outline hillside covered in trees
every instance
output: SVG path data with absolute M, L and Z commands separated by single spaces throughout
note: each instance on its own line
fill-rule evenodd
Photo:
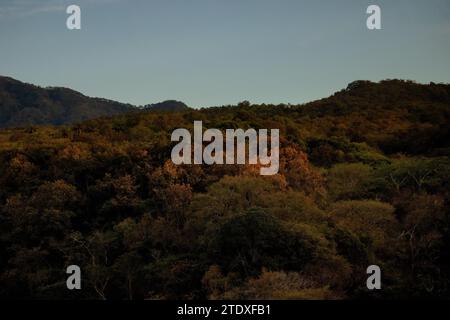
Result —
M 103 116 L 113 115 L 132 111 L 134 108 L 132 106 L 105 99 L 87 97 L 80 93 L 70 89 L 57 87 L 43 88 L 29 84 L 24 83 L 14 79 L 6 77 L 0 77 L 0 128 L 5 127 L 21 127 L 29 125 L 59 125 L 72 123 Z
M 253 105 L 247 102 L 232 106 L 173 112 L 135 112 L 86 121 L 72 126 L 44 126 L 0 130 L 0 298 L 117 299 L 261 299 L 450 298 L 450 120 L 450 85 L 436 84 L 423 85 L 399 80 L 376 82 L 358 81 L 328 98 L 303 105 Z M 179 128 L 192 128 L 194 120 L 202 120 L 205 128 L 280 128 L 280 174 L 269 177 L 260 176 L 258 168 L 250 165 L 174 166 L 170 159 L 172 130 Z M 67 291 L 65 268 L 71 264 L 80 265 L 83 276 L 83 291 Z M 375 292 L 366 290 L 366 268 L 372 264 L 381 266 L 383 289 Z
M 171 112 L 182 111 L 186 111 L 190 108 L 184 103 L 179 101 L 173 100 L 169 100 L 155 104 L 151 104 L 144 106 L 144 110 L 154 112 Z
M 72 124 L 95 118 L 139 111 L 158 112 L 165 111 L 167 112 L 184 111 L 190 108 L 182 102 L 171 100 L 139 107 L 106 99 L 88 97 L 76 91 L 67 88 L 57 87 L 44 88 L 29 84 L 7 77 L 0 76 L 0 128 L 17 127 L 24 127 L 32 125 L 65 125 Z

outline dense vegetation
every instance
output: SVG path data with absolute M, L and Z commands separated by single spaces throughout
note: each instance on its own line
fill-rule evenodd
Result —
M 170 113 L 133 113 L 88 121 L 68 127 L 34 127 L 0 130 L 0 298 L 156 299 L 191 298 L 269 299 L 414 298 L 450 298 L 450 146 L 449 142 L 450 86 L 437 84 L 424 85 L 396 80 L 378 83 L 357 81 L 332 97 L 305 105 L 252 105 L 246 101 L 238 105 Z M 263 178 L 255 166 L 174 166 L 170 160 L 170 133 L 178 127 L 191 128 L 194 120 L 202 120 L 206 128 L 279 128 L 281 132 L 280 175 Z M 366 268 L 371 264 L 378 264 L 383 270 L 383 290 L 369 293 L 365 288 Z M 83 291 L 67 291 L 65 268 L 72 263 L 82 267 Z
M 173 100 L 168 100 L 163 102 L 152 104 L 151 104 L 144 106 L 144 110 L 148 111 L 157 112 L 171 112 L 182 111 L 186 111 L 191 108 L 189 108 L 185 103 L 179 101 Z
M 88 97 L 76 91 L 70 89 L 58 87 L 43 88 L 33 85 L 24 83 L 11 78 L 0 76 L 0 128 L 15 127 L 22 127 L 32 125 L 65 125 L 105 116 L 109 116 L 137 111 L 145 111 L 158 112 L 163 111 L 172 112 L 189 110 L 188 106 L 182 102 L 171 100 L 139 107 L 105 99 Z

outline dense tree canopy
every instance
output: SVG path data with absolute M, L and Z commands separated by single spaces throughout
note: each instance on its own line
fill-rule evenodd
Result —
M 48 126 L 0 130 L 0 298 L 134 299 L 209 298 L 256 299 L 331 299 L 369 297 L 394 298 L 417 297 L 450 297 L 450 194 L 449 190 L 450 172 L 450 86 L 434 84 L 426 85 L 395 80 L 378 83 L 356 82 L 332 97 L 305 105 L 241 105 L 175 112 L 132 113 L 92 120 L 69 126 Z M 192 128 L 193 120 L 202 120 L 207 128 L 277 128 L 281 130 L 280 171 L 276 176 L 262 177 L 254 165 L 174 166 L 170 160 L 170 133 L 177 128 Z M 366 269 L 372 263 L 383 268 L 383 291 L 376 295 L 365 288 Z M 72 264 L 80 265 L 83 273 L 83 291 L 67 291 L 65 268 Z

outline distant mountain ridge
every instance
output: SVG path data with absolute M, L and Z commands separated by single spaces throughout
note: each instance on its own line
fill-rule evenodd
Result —
M 32 125 L 62 125 L 80 122 L 91 119 L 107 116 L 112 116 L 125 113 L 145 110 L 146 111 L 166 111 L 170 112 L 189 109 L 184 103 L 174 100 L 148 105 L 142 108 L 132 105 L 106 99 L 88 97 L 78 92 L 71 89 L 59 87 L 50 87 L 44 88 L 30 84 L 24 83 L 9 77 L 4 77 L 0 76 L 0 128 L 13 127 L 20 127 Z
M 133 112 L 182 112 L 192 109 L 182 102 L 174 100 L 170 100 L 141 107 L 100 98 L 91 98 L 71 89 L 58 87 L 51 87 L 45 88 L 21 82 L 12 78 L 0 76 L 0 128 L 13 127 L 22 127 L 32 125 L 60 125 L 71 124 L 101 117 L 106 117 Z M 420 84 L 413 81 L 398 80 L 394 79 L 375 82 L 360 80 L 351 83 L 344 89 L 337 92 L 329 97 L 303 104 L 289 106 L 298 112 L 311 117 L 338 116 L 344 116 L 354 112 L 360 112 L 364 115 L 376 115 L 382 112 L 390 112 L 393 106 L 397 108 L 415 109 L 424 120 L 431 118 L 437 112 L 448 116 L 450 100 L 450 85 L 433 83 L 427 84 Z M 237 105 L 243 110 L 245 105 Z
M 179 101 L 173 100 L 169 100 L 155 104 L 151 104 L 144 106 L 144 110 L 155 112 L 172 112 L 185 111 L 191 109 L 184 103 Z
M 133 111 L 135 108 L 131 105 L 105 99 L 97 98 L 91 98 L 71 89 L 56 87 L 44 88 L 29 84 L 24 83 L 14 79 L 6 77 L 0 77 L 0 127 L 17 127 L 31 125 L 57 125 L 68 124 L 82 121 L 103 116 L 108 116 Z

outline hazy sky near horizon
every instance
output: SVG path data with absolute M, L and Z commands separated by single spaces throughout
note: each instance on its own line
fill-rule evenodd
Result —
M 181 100 L 194 107 L 232 104 L 246 99 L 256 103 L 301 103 L 328 96 L 354 80 L 365 79 L 376 81 L 388 78 L 412 79 L 421 82 L 450 82 L 450 0 L 176 0 L 0 0 L 0 74 L 42 86 L 63 86 L 72 88 L 90 96 L 102 97 L 139 105 L 171 99 Z M 372 32 L 366 28 L 366 10 L 369 4 L 378 4 L 382 10 L 382 30 Z M 82 8 L 82 30 L 72 32 L 66 28 L 66 6 L 76 4 Z

